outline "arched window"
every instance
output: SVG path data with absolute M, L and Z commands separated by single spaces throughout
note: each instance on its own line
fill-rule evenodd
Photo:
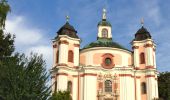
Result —
M 70 81 L 68 81 L 67 89 L 71 94 L 72 92 L 72 82 Z
M 141 53 L 140 56 L 140 64 L 144 64 L 145 62 L 145 57 L 144 53 Z
M 146 94 L 146 90 L 147 92 L 146 88 L 146 84 L 147 83 L 143 82 L 141 84 L 141 90 L 142 94 Z
M 57 50 L 56 57 L 56 63 L 58 63 L 59 57 L 59 50 Z
M 105 83 L 105 92 L 112 92 L 112 82 L 110 80 L 106 80 Z
M 108 30 L 106 29 L 102 29 L 102 37 L 107 38 L 108 36 Z
M 69 50 L 68 55 L 68 62 L 73 62 L 74 56 L 74 54 L 72 50 Z

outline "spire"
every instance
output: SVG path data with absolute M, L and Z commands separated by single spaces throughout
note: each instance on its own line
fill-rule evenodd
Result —
M 144 18 L 141 18 L 141 24 L 143 28 L 144 25 Z
M 106 10 L 107 9 L 103 8 L 103 12 L 102 19 L 105 20 L 106 20 Z
M 70 17 L 67 15 L 66 18 L 66 22 L 69 22 Z

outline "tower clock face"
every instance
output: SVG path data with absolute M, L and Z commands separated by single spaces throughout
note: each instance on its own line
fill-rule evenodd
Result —
M 107 38 L 108 36 L 108 30 L 107 29 L 103 29 L 102 32 L 102 37 Z

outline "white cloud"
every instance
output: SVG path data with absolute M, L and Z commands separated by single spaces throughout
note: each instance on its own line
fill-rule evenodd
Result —
M 32 52 L 40 54 L 42 54 L 44 59 L 46 60 L 47 67 L 49 70 L 52 66 L 52 62 L 53 58 L 52 55 L 53 57 L 52 53 L 53 55 L 52 51 L 53 53 L 52 48 L 51 46 L 42 45 L 38 45 L 38 46 L 28 48 L 28 50 L 26 50 L 26 55 L 28 55 Z
M 47 65 L 47 69 L 50 69 L 52 65 L 52 48 L 50 42 L 51 42 L 50 39 L 47 38 L 45 34 L 45 31 L 39 28 L 36 28 L 36 24 L 35 26 L 34 23 L 30 23 L 28 19 L 26 17 L 22 16 L 10 16 L 8 20 L 7 18 L 6 24 L 6 28 L 7 32 L 10 32 L 11 34 L 15 34 L 16 38 L 15 39 L 16 52 L 25 53 L 28 57 L 31 52 L 35 53 L 42 54 L 44 59 L 46 60 Z
M 11 33 L 16 35 L 16 39 L 15 43 L 17 46 L 26 45 L 36 44 L 37 43 L 42 39 L 43 35 L 43 33 L 42 35 L 43 31 L 39 29 L 35 28 L 32 27 L 34 26 L 30 26 L 26 25 L 28 24 L 28 21 L 22 16 L 15 16 L 15 17 L 6 21 L 6 29 Z

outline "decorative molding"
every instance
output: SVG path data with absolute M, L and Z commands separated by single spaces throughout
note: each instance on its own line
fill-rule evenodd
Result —
M 155 69 L 154 66 L 146 66 L 146 69 Z
M 74 47 L 80 47 L 80 44 L 74 44 Z
M 111 68 L 115 67 L 114 60 L 114 55 L 110 54 L 111 53 L 107 53 L 101 56 L 103 57 L 102 60 L 101 66 L 106 69 L 113 69 Z M 106 64 L 105 61 L 108 57 L 109 58 L 111 59 L 111 63 L 110 64 Z
M 132 74 L 119 74 L 120 77 L 133 77 Z
M 145 76 L 146 78 L 155 77 L 155 75 L 147 75 Z
M 153 47 L 153 44 L 148 44 L 150 43 L 144 45 L 145 48 L 149 47 Z
M 79 69 L 79 66 L 75 66 L 72 68 Z
M 109 57 L 113 57 L 115 56 L 109 53 L 106 53 L 101 56 L 104 57 L 106 56 Z
M 57 64 L 57 66 L 68 66 L 68 65 L 64 63 L 59 63 L 61 64 Z
M 63 75 L 64 76 L 68 76 L 68 74 L 66 73 L 57 73 L 56 76 Z
M 139 46 L 133 46 L 132 49 L 139 49 Z
M 97 74 L 91 73 L 83 73 L 85 74 L 81 74 L 80 77 L 89 76 L 97 76 Z
M 140 68 L 138 67 L 133 68 L 136 70 L 140 70 Z
M 58 44 L 64 44 L 68 45 L 70 43 L 66 40 L 62 40 L 58 42 L 60 43 Z
M 99 89 L 103 89 L 103 82 L 98 82 L 98 87 Z
M 72 77 L 78 77 L 78 75 L 72 75 Z
M 140 76 L 136 76 L 137 79 L 140 79 L 142 77 Z

